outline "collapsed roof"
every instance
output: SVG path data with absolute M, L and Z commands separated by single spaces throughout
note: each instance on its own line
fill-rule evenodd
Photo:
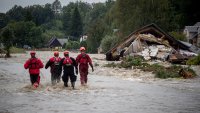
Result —
M 106 59 L 109 60 L 118 60 L 120 56 L 122 56 L 125 50 L 124 49 L 124 48 L 129 47 L 132 43 L 139 35 L 144 34 L 150 34 L 156 37 L 159 42 L 157 43 L 161 43 L 163 44 L 171 47 L 176 50 L 185 50 L 193 52 L 197 53 L 196 52 L 198 51 L 189 48 L 191 47 L 177 40 L 173 37 L 164 31 L 159 27 L 155 24 L 153 23 L 148 25 L 147 25 L 133 32 L 120 43 L 119 44 L 115 46 L 107 52 L 106 53 Z M 156 40 L 154 39 L 152 38 L 152 40 Z M 164 43 L 167 42 L 166 44 Z

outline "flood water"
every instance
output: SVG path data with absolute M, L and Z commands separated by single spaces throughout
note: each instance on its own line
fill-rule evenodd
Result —
M 28 71 L 23 68 L 23 63 L 2 59 L 0 59 L 0 113 L 200 113 L 200 91 L 197 87 L 193 90 L 188 90 L 183 88 L 179 88 L 171 87 L 167 85 L 161 85 L 161 83 L 151 83 L 141 82 L 130 80 L 124 79 L 120 77 L 101 75 L 89 73 L 89 82 L 88 86 L 84 87 L 80 86 L 79 78 L 76 84 L 76 89 L 67 88 L 63 87 L 63 82 L 55 86 L 51 86 L 49 70 L 42 69 L 41 76 L 41 86 L 37 89 L 33 89 L 30 84 L 30 81 Z M 200 83 L 195 83 L 199 85 Z

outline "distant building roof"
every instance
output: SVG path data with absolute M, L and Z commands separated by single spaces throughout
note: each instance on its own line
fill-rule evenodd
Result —
M 69 39 L 58 39 L 58 40 L 62 46 L 69 41 L 67 40 Z
M 187 26 L 184 28 L 188 30 L 188 32 L 198 32 L 198 30 L 199 26 Z
M 68 39 L 59 39 L 55 37 L 54 37 L 51 39 L 50 40 L 48 44 L 49 47 L 60 47 L 64 46 L 64 44 L 68 42 Z
M 185 30 L 187 30 L 189 34 L 190 34 L 189 39 L 193 39 L 193 38 L 197 37 L 197 36 L 200 32 L 200 22 L 197 22 L 195 25 L 191 26 L 185 26 Z
M 193 26 L 199 26 L 200 28 L 200 22 L 198 22 Z
M 189 30 L 187 31 L 190 32 L 196 32 L 194 33 L 198 32 L 198 30 L 200 27 L 200 22 L 198 22 L 192 26 L 185 26 L 185 29 Z

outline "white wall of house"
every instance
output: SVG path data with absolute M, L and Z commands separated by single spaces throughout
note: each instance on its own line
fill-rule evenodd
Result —
M 87 40 L 88 36 L 87 35 L 83 35 L 80 39 L 80 42 L 85 41 Z
M 197 46 L 200 47 L 200 34 L 198 34 L 197 42 Z
M 195 24 L 194 26 L 185 26 L 185 28 L 183 32 L 183 33 L 186 37 L 187 38 L 187 42 L 188 42 L 195 45 L 200 47 L 200 28 L 199 24 Z

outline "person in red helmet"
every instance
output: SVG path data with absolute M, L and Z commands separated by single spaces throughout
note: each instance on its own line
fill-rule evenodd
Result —
M 52 85 L 56 85 L 55 84 L 60 82 L 61 74 L 61 70 L 59 66 L 59 64 L 61 60 L 61 58 L 59 56 L 59 52 L 57 51 L 54 52 L 54 57 L 50 58 L 48 62 L 46 63 L 45 68 L 46 70 L 49 66 L 51 69 L 50 68 L 51 75 L 51 79 Z
M 35 51 L 31 51 L 30 53 L 31 57 L 32 58 L 30 58 L 25 62 L 24 67 L 25 69 L 29 69 L 30 79 L 32 85 L 36 88 L 39 86 L 40 82 L 40 75 L 39 77 L 40 72 L 40 68 L 44 68 L 42 67 L 44 66 L 42 62 L 38 57 L 37 59 L 35 55 L 36 53 Z
M 77 77 L 75 74 L 74 69 L 75 67 L 76 74 L 78 74 L 78 70 L 76 62 L 74 58 L 70 57 L 69 56 L 69 51 L 65 51 L 64 54 L 64 58 L 61 59 L 60 66 L 62 70 L 62 66 L 63 68 L 63 74 L 62 79 L 64 83 L 64 86 L 67 87 L 68 87 L 68 82 L 70 77 L 71 85 L 71 86 L 74 90 L 75 88 L 75 84 Z
M 93 66 L 92 61 L 89 55 L 85 53 L 85 49 L 86 51 L 85 47 L 81 47 L 80 50 L 81 53 L 78 55 L 76 59 L 77 65 L 79 65 L 79 69 L 80 77 L 81 85 L 86 85 L 88 80 L 87 76 L 88 74 L 88 67 L 89 69 L 88 63 L 92 69 L 92 73 L 94 70 Z

